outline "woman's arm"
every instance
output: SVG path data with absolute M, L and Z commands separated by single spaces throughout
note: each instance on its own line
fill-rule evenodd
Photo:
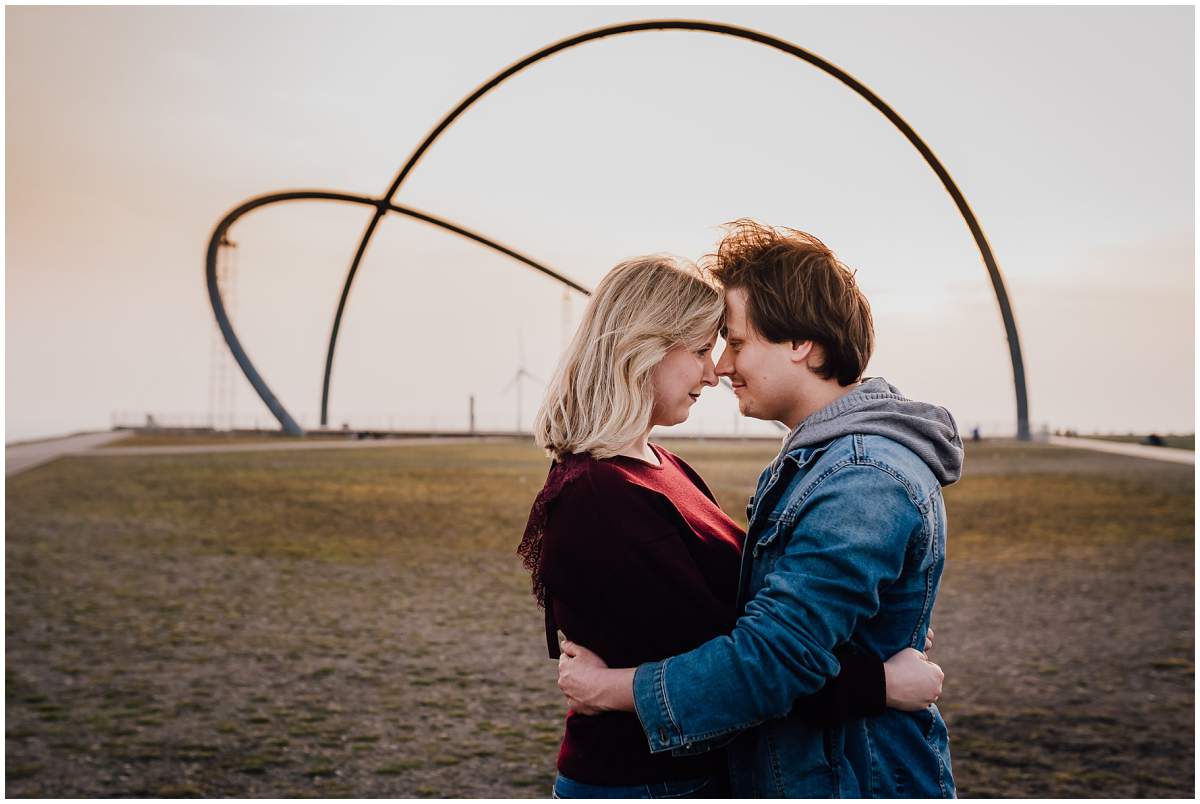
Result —
M 907 647 L 884 662 L 843 648 L 834 653 L 842 656 L 840 673 L 815 694 L 798 699 L 794 711 L 807 721 L 822 727 L 835 725 L 846 720 L 880 714 L 887 708 L 916 712 L 925 708 L 940 698 L 944 672 L 923 653 Z M 594 714 L 604 711 L 635 711 L 632 688 L 634 669 L 609 669 L 602 658 L 588 649 L 568 640 L 562 646 L 563 652 L 559 659 L 559 687 L 567 698 L 568 706 L 578 714 Z M 926 642 L 927 649 L 932 645 L 931 635 Z
M 941 692 L 944 674 L 938 665 L 928 660 L 924 653 L 907 647 L 884 662 L 875 657 L 859 653 L 844 646 L 834 652 L 841 665 L 840 673 L 815 694 L 797 699 L 793 712 L 804 720 L 818 726 L 827 727 L 852 719 L 882 714 L 888 707 L 910 712 L 921 710 L 937 700 Z M 933 644 L 930 635 L 926 641 L 926 650 Z

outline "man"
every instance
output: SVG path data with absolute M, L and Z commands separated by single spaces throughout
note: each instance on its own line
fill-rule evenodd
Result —
M 609 669 L 592 653 L 568 642 L 560 666 L 560 685 L 576 712 L 637 711 L 651 752 L 697 753 L 727 744 L 732 788 L 735 797 L 954 797 L 946 727 L 935 705 L 918 712 L 894 711 L 820 730 L 789 715 L 794 700 L 817 691 L 840 667 L 832 651 L 843 643 L 882 658 L 906 647 L 923 647 L 944 563 L 947 521 L 940 487 L 959 479 L 963 452 L 955 421 L 945 409 L 908 400 L 881 378 L 861 380 L 875 341 L 870 310 L 851 273 L 818 239 L 797 231 L 780 232 L 743 219 L 719 246 L 714 274 L 727 293 L 726 346 L 716 370 L 731 381 L 742 415 L 785 422 L 791 430 L 777 458 L 763 471 L 747 509 L 749 523 L 738 594 L 740 616 L 733 631 L 687 653 L 631 669 Z

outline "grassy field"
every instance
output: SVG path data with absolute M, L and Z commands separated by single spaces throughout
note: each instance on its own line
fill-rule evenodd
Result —
M 546 797 L 564 716 L 527 578 L 513 552 L 548 463 L 530 444 L 415 445 L 395 449 L 64 459 L 8 479 L 6 494 L 6 793 L 11 796 L 237 796 Z M 947 491 L 951 540 L 932 653 L 948 673 L 942 708 L 949 727 L 960 796 L 1191 796 L 1194 791 L 1193 626 L 1194 488 L 1192 467 L 1042 446 L 987 442 L 969 447 L 966 478 Z M 768 444 L 669 443 L 708 479 L 726 510 L 739 520 L 753 480 L 772 451 Z

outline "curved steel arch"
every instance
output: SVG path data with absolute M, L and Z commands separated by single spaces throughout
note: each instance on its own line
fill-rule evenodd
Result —
M 217 226 L 209 244 L 206 260 L 206 281 L 210 300 L 220 329 L 233 355 L 251 384 L 286 432 L 292 435 L 303 435 L 304 431 L 282 405 L 253 365 L 238 339 L 226 312 L 217 282 L 216 265 L 218 250 L 232 224 L 248 212 L 263 207 L 288 201 L 307 200 L 329 200 L 375 207 L 377 210 L 375 220 L 388 212 L 394 212 L 435 226 L 476 242 L 526 265 L 585 295 L 590 295 L 590 290 L 572 279 L 508 247 L 469 229 L 412 208 L 396 205 L 365 196 L 321 190 L 298 190 L 260 196 L 246 202 L 229 212 Z
M 986 237 L 972 210 L 944 167 L 925 143 L 899 115 L 870 89 L 841 69 L 810 52 L 788 42 L 754 30 L 713 22 L 686 20 L 651 20 L 603 27 L 562 40 L 521 59 L 482 84 L 439 122 L 410 156 L 395 178 L 384 198 L 374 201 L 362 197 L 328 193 L 321 197 L 373 204 L 377 209 L 364 232 L 346 278 L 336 311 L 326 358 L 322 395 L 321 425 L 327 424 L 327 410 L 333 356 L 347 299 L 361 260 L 381 218 L 394 208 L 391 203 L 403 182 L 427 150 L 462 113 L 492 89 L 522 70 L 556 53 L 584 43 L 622 34 L 655 30 L 674 30 L 706 32 L 757 42 L 789 54 L 809 63 L 848 86 L 884 115 L 913 145 L 938 177 L 951 197 L 972 234 L 988 272 L 1000 309 L 1010 349 L 1017 406 L 1018 439 L 1027 440 L 1030 436 L 1026 383 L 1017 328 L 1001 273 Z M 233 353 L 260 395 L 288 432 L 300 432 L 299 428 L 261 381 L 238 343 L 228 323 L 215 282 L 216 245 L 231 223 L 246 210 L 240 208 L 221 222 L 210 243 L 207 265 L 210 295 L 220 326 Z M 554 273 L 523 258 L 526 263 L 550 274 Z M 452 232 L 459 228 L 445 225 Z

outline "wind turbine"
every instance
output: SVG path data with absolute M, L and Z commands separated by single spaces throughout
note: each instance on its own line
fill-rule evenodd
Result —
M 525 369 L 524 358 L 523 338 L 521 330 L 518 330 L 518 343 L 519 361 L 516 373 L 507 385 L 502 389 L 501 394 L 506 394 L 516 385 L 516 433 L 522 432 L 522 396 L 523 380 L 527 378 L 545 386 L 545 381 L 529 372 Z

